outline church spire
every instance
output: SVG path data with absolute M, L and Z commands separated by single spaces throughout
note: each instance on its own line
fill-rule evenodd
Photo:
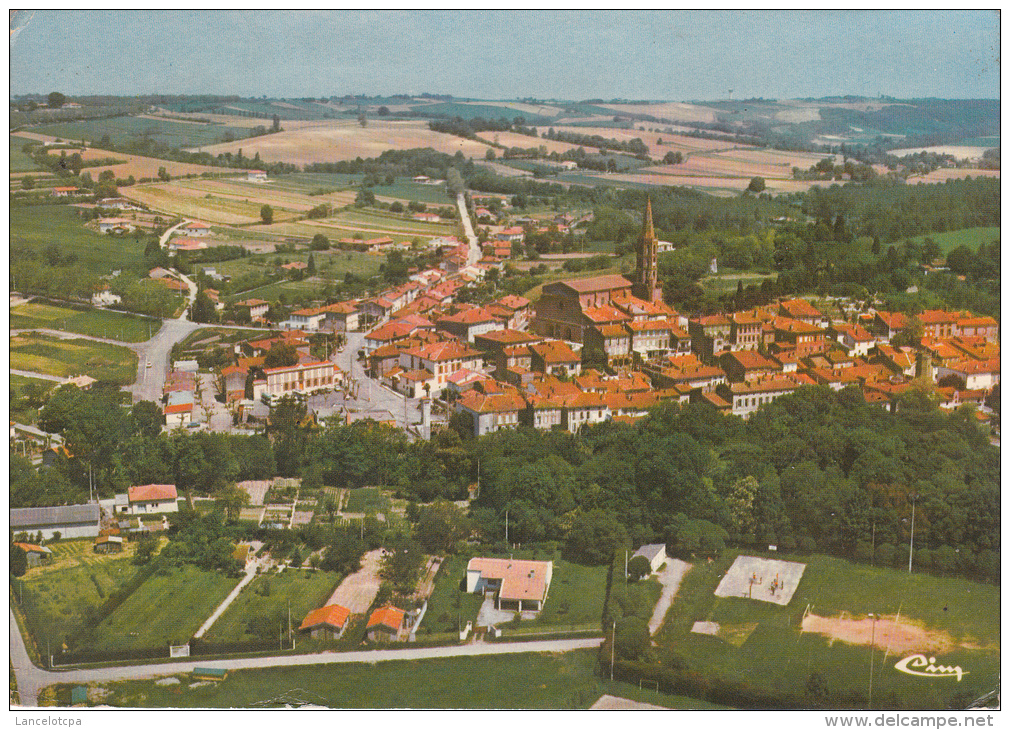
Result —
M 651 204 L 651 197 L 647 195 L 647 203 L 644 215 L 643 229 L 637 248 L 637 260 L 636 275 L 634 281 L 633 293 L 637 296 L 648 301 L 659 301 L 662 297 L 662 291 L 658 284 L 658 244 L 654 228 Z
M 651 197 L 647 195 L 647 204 L 644 216 L 643 234 L 643 238 L 649 240 L 655 240 L 656 237 L 654 229 L 651 202 Z

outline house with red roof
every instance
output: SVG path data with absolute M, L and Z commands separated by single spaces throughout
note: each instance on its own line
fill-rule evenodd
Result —
M 374 642 L 385 642 L 396 641 L 403 637 L 405 626 L 405 612 L 401 609 L 391 605 L 386 605 L 372 612 L 366 625 L 366 640 Z
M 471 417 L 475 436 L 479 436 L 506 428 L 516 428 L 520 421 L 520 414 L 526 407 L 525 401 L 518 391 L 510 387 L 502 392 L 486 393 L 478 386 L 468 391 L 453 404 L 454 412 L 465 413 Z
M 782 396 L 794 392 L 799 386 L 796 381 L 783 377 L 774 377 L 757 381 L 747 382 L 725 383 L 719 386 L 716 391 L 718 395 L 728 401 L 731 405 L 731 413 L 746 419 L 762 405 L 769 403 Z
M 460 309 L 454 313 L 445 315 L 436 320 L 436 328 L 450 333 L 461 339 L 473 343 L 475 337 L 496 330 L 504 329 L 504 325 L 487 309 L 483 307 L 470 307 Z
M 198 221 L 193 221 L 179 229 L 189 236 L 202 237 L 211 235 L 211 229 L 209 224 Z
M 308 633 L 314 639 L 340 639 L 348 626 L 351 613 L 349 609 L 338 604 L 331 604 L 314 610 L 307 615 L 299 627 L 299 631 Z
M 494 596 L 498 610 L 537 613 L 542 610 L 548 595 L 553 573 L 553 563 L 549 561 L 515 560 L 508 558 L 494 558 L 474 557 L 467 564 L 466 588 L 467 592 Z
M 139 514 L 173 512 L 178 512 L 178 493 L 175 485 L 169 484 L 150 484 L 139 486 L 131 486 L 128 490 L 128 498 L 129 510 L 131 514 Z
M 531 369 L 538 372 L 549 374 L 558 374 L 562 373 L 573 378 L 581 372 L 581 356 L 575 352 L 567 343 L 559 340 L 549 340 L 529 345 L 531 356 Z

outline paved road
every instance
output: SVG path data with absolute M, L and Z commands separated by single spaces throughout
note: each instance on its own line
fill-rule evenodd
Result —
M 457 203 L 467 239 L 469 244 L 468 259 L 468 265 L 475 265 L 483 256 L 466 207 L 464 194 L 460 193 L 457 197 Z
M 25 371 L 11 368 L 8 372 L 12 375 L 16 375 L 25 377 L 34 378 L 61 383 L 65 383 L 69 379 L 56 376 L 29 371 Z
M 453 646 L 304 654 L 212 660 L 184 661 L 158 664 L 48 671 L 35 666 L 30 661 L 11 609 L 10 614 L 10 655 L 24 706 L 37 706 L 38 692 L 49 684 L 103 682 L 150 678 L 189 672 L 198 667 L 242 669 L 351 663 L 373 663 L 385 661 L 404 661 L 461 656 L 539 652 L 561 652 L 598 647 L 603 641 L 599 638 L 519 642 L 497 644 L 479 643 Z
M 670 558 L 667 562 L 665 569 L 657 574 L 657 578 L 663 587 L 661 595 L 656 605 L 648 626 L 650 635 L 655 634 L 664 622 L 666 614 L 676 595 L 683 577 L 692 565 L 681 560 Z

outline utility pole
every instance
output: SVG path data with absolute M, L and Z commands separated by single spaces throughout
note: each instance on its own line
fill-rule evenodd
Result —
M 625 554 L 626 552 L 625 559 L 625 583 L 629 582 L 628 581 L 628 551 L 626 548 Z
M 612 649 L 611 656 L 610 679 L 613 683 L 614 675 L 615 645 L 616 645 L 616 618 L 612 625 Z
M 918 495 L 914 495 L 912 498 L 913 505 L 912 509 L 910 537 L 909 560 L 909 573 L 912 572 L 913 548 L 914 536 L 914 522 L 916 502 Z
M 507 546 L 509 544 L 508 535 L 508 510 L 506 510 L 505 534 L 505 538 Z
M 870 649 L 871 653 L 870 660 L 870 671 L 868 691 L 868 710 L 872 708 L 872 697 L 873 679 L 874 657 L 875 631 L 875 625 L 877 616 L 872 613 L 868 615 L 872 619 L 871 638 L 871 644 Z

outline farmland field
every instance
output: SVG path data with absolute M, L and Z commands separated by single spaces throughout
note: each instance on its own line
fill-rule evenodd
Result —
M 296 630 L 309 612 L 323 605 L 343 576 L 337 573 L 294 569 L 290 568 L 279 574 L 267 574 L 259 576 L 246 586 L 235 600 L 213 625 L 205 636 L 207 642 L 234 642 L 249 641 L 264 638 L 249 631 L 249 621 L 258 617 L 280 618 L 287 627 L 287 613 L 289 605 L 292 625 Z M 276 626 L 271 631 L 270 638 L 274 638 Z
M 982 177 L 989 177 L 1000 178 L 1000 170 L 965 168 L 941 168 L 924 175 L 909 178 L 909 182 L 914 183 L 920 182 L 927 183 L 941 183 L 950 180 L 963 179 L 969 177 L 973 178 Z
M 861 565 L 819 555 L 786 558 L 807 564 L 805 573 L 788 607 L 741 598 L 718 598 L 712 593 L 737 553 L 732 552 L 711 563 L 699 562 L 688 572 L 656 641 L 662 646 L 675 647 L 692 670 L 772 691 L 801 693 L 812 671 L 826 677 L 832 696 L 861 697 L 855 704 L 865 706 L 870 654 L 868 636 L 865 644 L 849 643 L 799 629 L 805 610 L 819 617 L 863 619 L 871 613 L 877 614 L 874 689 L 874 707 L 943 708 L 957 692 L 978 697 L 999 682 L 999 588 L 954 578 L 949 579 Z M 919 651 L 936 652 L 938 662 L 961 666 L 967 671 L 962 682 L 941 684 L 895 671 L 894 662 L 915 652 L 915 648 L 887 649 L 897 625 L 925 634 Z M 694 621 L 718 622 L 725 638 L 691 633 Z
M 10 209 L 10 245 L 13 252 L 23 247 L 29 249 L 37 256 L 41 255 L 46 246 L 55 245 L 65 254 L 72 252 L 78 257 L 75 266 L 85 267 L 97 275 L 106 275 L 117 269 L 126 269 L 138 272 L 146 272 L 143 255 L 144 245 L 130 237 L 102 235 L 84 228 L 81 219 L 67 206 L 56 205 L 48 206 L 14 207 Z
M 349 490 L 349 495 L 343 511 L 353 513 L 376 512 L 387 510 L 389 506 L 389 499 L 378 487 L 363 487 Z
M 13 173 L 21 172 L 36 171 L 40 169 L 29 155 L 22 151 L 22 147 L 28 139 L 10 136 L 10 172 Z
M 119 178 L 133 176 L 137 179 L 150 178 L 157 178 L 159 169 L 163 166 L 169 174 L 174 177 L 207 173 L 221 174 L 222 168 L 159 159 L 137 155 L 103 150 L 88 150 L 84 156 L 92 158 L 114 158 L 125 162 L 116 165 L 92 167 L 86 169 L 95 180 L 103 171 L 110 170 Z M 53 141 L 56 137 L 35 132 L 20 132 L 21 136 L 42 141 Z
M 914 241 L 920 242 L 928 237 L 933 239 L 940 247 L 944 255 L 961 245 L 965 245 L 973 250 L 977 250 L 980 244 L 989 243 L 1000 240 L 1000 227 L 978 227 L 940 233 L 933 233 L 926 236 L 915 237 Z
M 186 642 L 234 587 L 239 580 L 214 572 L 204 571 L 192 566 L 160 570 L 150 577 L 118 607 L 112 614 L 96 627 L 90 639 L 91 647 L 110 650 L 157 647 L 170 643 L 178 644 Z
M 321 278 L 343 278 L 344 274 L 349 272 L 363 278 L 369 278 L 379 273 L 379 266 L 384 262 L 382 256 L 354 251 L 342 251 L 332 249 L 328 251 L 300 251 L 294 254 L 286 253 L 279 257 L 286 261 L 291 262 L 298 261 L 307 262 L 310 252 L 313 256 L 318 273 Z M 267 273 L 272 271 L 274 262 L 279 256 L 275 254 L 265 254 L 235 259 L 214 264 L 218 272 L 234 277 L 252 272 Z M 332 241 L 335 236 L 329 236 Z
M 247 224 L 259 222 L 262 204 L 252 203 L 239 199 L 227 198 L 192 189 L 178 181 L 165 184 L 147 184 L 131 186 L 120 191 L 123 196 L 144 204 L 151 208 L 186 217 L 200 219 L 211 223 L 230 224 Z M 287 220 L 298 216 L 294 211 L 286 211 L 280 206 L 272 206 L 274 210 L 274 220 Z
M 585 709 L 605 693 L 672 708 L 687 709 L 719 709 L 716 705 L 693 699 L 640 690 L 636 684 L 609 682 L 596 674 L 596 650 L 581 650 L 560 654 L 533 653 L 509 655 L 384 662 L 376 664 L 348 664 L 313 667 L 290 667 L 232 672 L 225 681 L 193 688 L 191 677 L 180 675 L 181 685 L 158 685 L 152 679 L 105 684 L 111 691 L 104 702 L 113 706 L 134 707 L 284 707 L 286 695 L 315 704 L 337 708 Z
M 124 385 L 132 384 L 136 380 L 138 359 L 136 353 L 127 348 L 83 339 L 63 339 L 34 332 L 27 332 L 10 338 L 10 368 L 18 369 L 66 378 L 86 374 L 99 380 Z
M 142 342 L 147 340 L 161 328 L 161 322 L 119 312 L 97 309 L 83 311 L 52 305 L 33 302 L 12 308 L 10 312 L 10 329 L 27 329 L 40 328 L 65 331 L 128 342 Z
M 481 143 L 431 131 L 425 122 L 382 121 L 370 120 L 364 129 L 355 121 L 329 121 L 243 141 L 209 146 L 203 149 L 215 155 L 226 152 L 236 153 L 241 147 L 244 155 L 251 156 L 258 153 L 265 162 L 281 161 L 303 166 L 311 163 L 376 157 L 385 150 L 429 147 L 449 155 L 461 151 L 468 157 L 483 157 L 488 146 Z
M 183 148 L 207 145 L 225 141 L 225 134 L 231 134 L 235 140 L 249 136 L 250 131 L 247 127 L 199 124 L 146 117 L 126 116 L 50 124 L 32 128 L 35 132 L 65 139 L 99 141 L 104 135 L 108 135 L 113 145 L 120 146 L 148 138 L 173 148 Z M 261 120 L 261 125 L 269 126 L 269 120 Z
M 700 105 L 671 102 L 653 104 L 601 104 L 597 106 L 619 113 L 647 115 L 672 121 L 693 122 L 715 122 L 717 110 Z M 644 122 L 635 122 L 639 125 L 656 123 Z

